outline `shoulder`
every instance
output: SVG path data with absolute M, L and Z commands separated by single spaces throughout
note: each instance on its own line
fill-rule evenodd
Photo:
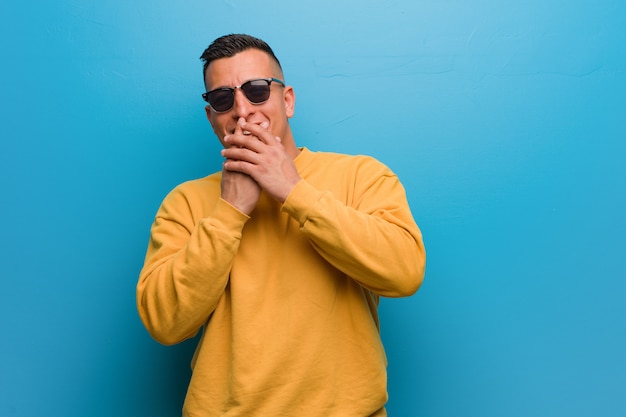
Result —
M 203 178 L 195 179 L 184 182 L 178 185 L 167 194 L 162 203 L 161 210 L 172 212 L 194 213 L 194 217 L 201 216 L 212 209 L 220 196 L 221 172 L 209 175 Z
M 196 179 L 183 182 L 174 188 L 171 193 L 178 193 L 186 195 L 195 195 L 199 193 L 210 193 L 216 190 L 219 191 L 221 180 L 221 172 L 217 172 L 202 178 Z
M 394 175 L 388 166 L 372 156 L 359 154 L 354 155 L 350 154 L 321 151 L 306 151 L 310 154 L 310 158 L 315 169 L 319 169 L 321 166 L 325 166 L 329 169 L 335 172 L 344 170 L 349 172 L 356 173 L 376 175 Z

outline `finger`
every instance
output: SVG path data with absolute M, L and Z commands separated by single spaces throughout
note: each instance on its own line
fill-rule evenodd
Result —
M 223 164 L 223 169 L 227 172 L 234 172 L 244 174 L 251 176 L 251 170 L 255 165 L 247 161 L 241 160 L 226 159 Z
M 252 125 L 259 126 L 265 131 L 267 131 L 267 129 L 269 126 L 269 122 L 265 121 L 264 121 L 259 124 L 254 124 Z M 247 126 L 242 127 L 244 128 L 243 133 L 245 135 L 254 135 L 252 134 L 254 133 L 247 129 Z M 244 121 L 244 125 L 246 125 L 245 119 Z
M 259 139 L 256 135 L 242 133 L 244 134 L 235 134 L 229 135 L 224 138 L 225 148 L 227 149 L 236 148 L 240 148 L 247 149 L 256 153 L 260 152 L 264 145 L 264 141 Z
M 248 162 L 254 164 L 258 164 L 259 162 L 258 153 L 255 151 L 245 147 L 234 146 L 232 147 L 226 148 L 221 151 L 221 155 L 227 160 L 224 162 L 237 161 L 241 161 Z
M 235 129 L 234 134 L 243 134 L 243 127 L 246 123 L 246 122 L 245 118 L 241 117 L 240 117 L 237 122 Z
M 237 121 L 234 132 L 231 134 L 225 135 L 223 139 L 225 147 L 236 146 L 243 146 L 239 143 L 237 143 L 237 137 L 246 135 L 242 126 L 246 123 L 245 118 L 241 117 Z
M 269 144 L 276 143 L 275 137 L 271 133 L 267 131 L 267 127 L 263 125 L 259 125 L 252 123 L 245 123 L 243 126 L 244 131 L 248 131 L 251 135 L 255 136 L 264 143 Z

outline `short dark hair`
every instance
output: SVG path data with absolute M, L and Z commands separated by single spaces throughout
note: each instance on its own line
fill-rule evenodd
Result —
M 244 34 L 230 34 L 219 37 L 215 40 L 205 49 L 200 58 L 204 63 L 203 68 L 203 78 L 206 74 L 206 70 L 211 62 L 218 59 L 232 57 L 238 53 L 242 52 L 249 49 L 257 49 L 266 53 L 277 63 L 282 72 L 281 64 L 271 48 L 266 42 L 258 38 Z

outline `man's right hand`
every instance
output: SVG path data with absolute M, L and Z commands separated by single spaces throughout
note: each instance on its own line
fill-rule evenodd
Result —
M 260 197 L 261 192 L 261 188 L 256 181 L 246 174 L 222 169 L 221 192 L 221 197 L 230 204 L 248 216 L 253 211 Z M 244 135 L 241 125 L 246 122 L 242 117 L 238 122 L 235 130 L 234 135 Z

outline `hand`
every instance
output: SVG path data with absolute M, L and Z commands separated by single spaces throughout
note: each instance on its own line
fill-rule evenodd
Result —
M 262 127 L 252 123 L 243 123 L 240 130 L 250 134 L 237 134 L 224 136 L 225 149 L 221 153 L 226 159 L 223 170 L 233 173 L 239 173 L 249 175 L 264 190 L 275 199 L 282 203 L 300 180 L 298 173 L 293 160 L 282 144 L 280 138 L 274 136 Z
M 260 197 L 261 189 L 257 182 L 247 174 L 226 169 L 226 164 L 229 162 L 227 158 L 224 164 L 222 172 L 221 189 L 221 197 L 242 212 L 248 215 L 253 211 Z M 243 117 L 238 123 L 233 136 L 244 136 L 242 127 L 244 122 Z

